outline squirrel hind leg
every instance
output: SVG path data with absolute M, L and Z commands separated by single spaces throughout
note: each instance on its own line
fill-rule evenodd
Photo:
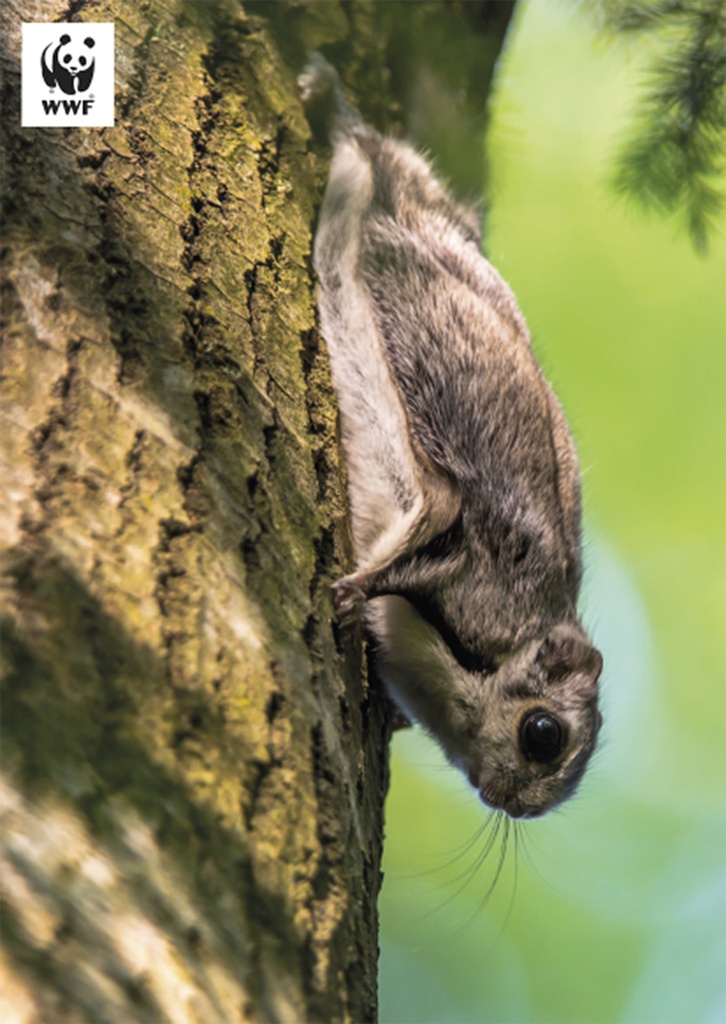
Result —
M 338 581 L 333 596 L 338 620 L 344 623 L 358 619 L 367 599 L 385 585 L 388 570 L 396 560 L 409 557 L 452 524 L 460 513 L 461 499 L 457 486 L 431 462 L 411 435 L 402 391 L 395 380 L 370 290 L 360 275 L 361 237 L 375 191 L 376 165 L 369 148 L 360 145 L 358 134 L 337 139 L 314 246 L 314 263 L 319 282 L 318 303 L 321 329 L 326 342 L 341 415 L 342 437 L 346 458 L 356 564 L 355 573 Z

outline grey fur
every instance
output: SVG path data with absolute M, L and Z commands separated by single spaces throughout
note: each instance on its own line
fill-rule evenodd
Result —
M 344 623 L 362 613 L 375 644 L 380 674 L 399 705 L 427 728 L 490 804 L 517 817 L 539 815 L 573 793 L 594 747 L 600 722 L 596 704 L 601 657 L 588 641 L 575 612 L 581 573 L 579 470 L 574 446 L 563 414 L 532 353 L 528 331 L 513 294 L 483 255 L 476 214 L 454 200 L 423 157 L 406 143 L 381 136 L 344 102 L 335 71 L 315 54 L 299 79 L 304 100 L 329 105 L 333 157 L 315 242 L 320 318 L 338 395 L 348 470 L 356 570 L 335 585 L 336 608 Z M 521 750 L 520 723 L 536 709 L 558 718 L 567 740 L 555 763 L 535 763 Z

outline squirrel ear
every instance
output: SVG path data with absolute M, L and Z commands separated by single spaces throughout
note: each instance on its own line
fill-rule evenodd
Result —
M 552 681 L 558 681 L 572 675 L 585 675 L 591 678 L 594 685 L 602 672 L 603 660 L 599 651 L 591 645 L 585 636 L 578 628 L 568 624 L 560 624 L 552 629 L 542 642 L 535 659 Z

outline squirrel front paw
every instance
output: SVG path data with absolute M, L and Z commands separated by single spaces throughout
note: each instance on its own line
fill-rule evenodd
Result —
M 367 595 L 363 583 L 363 577 L 354 574 L 341 578 L 332 584 L 333 607 L 338 624 L 343 628 L 350 628 L 359 623 L 362 618 L 367 599 Z

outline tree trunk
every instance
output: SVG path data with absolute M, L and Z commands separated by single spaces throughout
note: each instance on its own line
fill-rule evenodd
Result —
M 273 4 L 171 0 L 5 0 L 1 11 L 4 161 L 2 474 L 3 890 L 2 1018 L 17 1022 L 370 1021 L 376 1017 L 377 916 L 389 722 L 387 703 L 367 677 L 359 635 L 340 636 L 332 625 L 329 584 L 351 566 L 334 397 L 315 319 L 310 253 L 315 214 L 325 176 L 326 153 L 314 154 L 294 83 L 307 49 L 332 43 L 354 79 L 376 83 L 379 122 L 401 120 L 394 89 L 384 72 L 397 36 L 392 5 L 294 0 Z M 21 129 L 19 125 L 20 24 L 22 20 L 109 21 L 116 25 L 116 124 L 108 129 Z M 416 13 L 483 33 L 489 77 L 512 5 L 425 3 Z M 494 20 L 473 28 L 472 13 L 489 9 Z

